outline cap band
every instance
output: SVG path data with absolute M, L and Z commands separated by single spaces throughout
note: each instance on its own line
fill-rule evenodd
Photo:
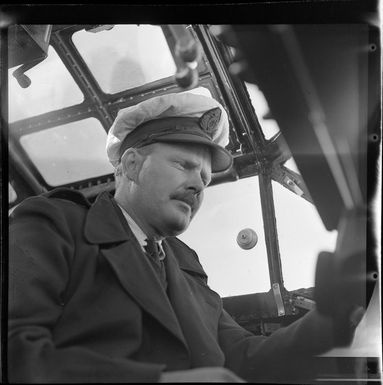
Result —
M 169 118 L 156 119 L 146 122 L 136 128 L 134 131 L 127 135 L 120 147 L 120 157 L 128 148 L 141 147 L 156 142 L 156 138 L 171 134 L 180 134 L 195 135 L 203 138 L 212 141 L 211 137 L 201 128 L 198 118 L 186 117 L 167 117 Z

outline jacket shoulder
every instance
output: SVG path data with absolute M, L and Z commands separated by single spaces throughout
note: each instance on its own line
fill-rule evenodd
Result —
M 86 212 L 91 205 L 84 195 L 77 191 L 65 188 L 58 188 L 49 192 L 27 198 L 16 206 L 12 211 L 9 216 L 12 223 L 18 218 L 28 216 L 28 217 L 45 216 L 50 218 L 57 217 L 62 219 L 66 213 L 70 215 L 71 212 L 77 213 L 80 212 Z
M 41 195 L 46 197 L 47 198 L 53 198 L 60 199 L 75 203 L 86 207 L 90 207 L 92 205 L 91 204 L 85 196 L 80 192 L 79 191 L 66 188 L 59 188 L 51 191 Z

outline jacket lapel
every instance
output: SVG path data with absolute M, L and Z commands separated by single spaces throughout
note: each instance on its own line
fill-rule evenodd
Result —
M 164 289 L 161 284 L 159 279 L 130 229 L 120 209 L 108 193 L 102 193 L 94 204 L 89 210 L 85 226 L 85 236 L 90 243 L 100 244 L 101 252 L 109 263 L 122 286 L 136 301 L 144 310 L 150 314 L 186 345 L 185 339 L 175 314 Z
M 164 242 L 167 264 L 167 277 L 169 285 L 169 297 L 177 316 L 187 343 L 190 349 L 193 366 L 209 366 L 223 365 L 224 361 L 224 356 L 217 342 L 217 329 L 218 321 L 215 316 L 218 318 L 221 312 L 221 303 L 218 295 L 207 292 L 202 294 L 201 291 L 210 289 L 201 287 L 199 283 L 193 282 L 193 278 L 187 279 L 188 274 L 183 271 L 188 271 L 198 275 L 207 276 L 202 268 L 198 266 L 192 254 L 187 252 L 187 248 L 172 248 L 168 242 Z M 204 303 L 211 294 L 211 305 Z

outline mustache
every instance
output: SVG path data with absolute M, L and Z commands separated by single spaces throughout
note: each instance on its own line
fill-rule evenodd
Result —
M 171 199 L 174 199 L 182 201 L 189 205 L 192 209 L 193 210 L 194 210 L 199 207 L 199 202 L 200 204 L 199 198 L 195 193 L 191 192 L 178 192 L 180 193 L 176 193 L 171 196 Z

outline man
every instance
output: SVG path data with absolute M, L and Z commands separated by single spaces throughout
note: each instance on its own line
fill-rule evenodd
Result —
M 224 149 L 228 139 L 228 119 L 224 108 L 214 99 L 187 93 L 160 96 L 121 110 L 108 134 L 107 149 L 109 158 L 116 169 L 116 189 L 114 198 L 103 192 L 92 206 L 79 192 L 60 189 L 25 201 L 13 211 L 10 224 L 10 261 L 8 368 L 10 382 L 31 382 L 242 381 L 287 380 L 302 374 L 315 355 L 332 348 L 332 322 L 313 311 L 290 326 L 279 330 L 269 337 L 255 336 L 238 326 L 223 309 L 221 299 L 207 284 L 207 278 L 196 253 L 175 237 L 185 230 L 198 210 L 212 173 L 228 169 L 232 163 L 231 155 Z

